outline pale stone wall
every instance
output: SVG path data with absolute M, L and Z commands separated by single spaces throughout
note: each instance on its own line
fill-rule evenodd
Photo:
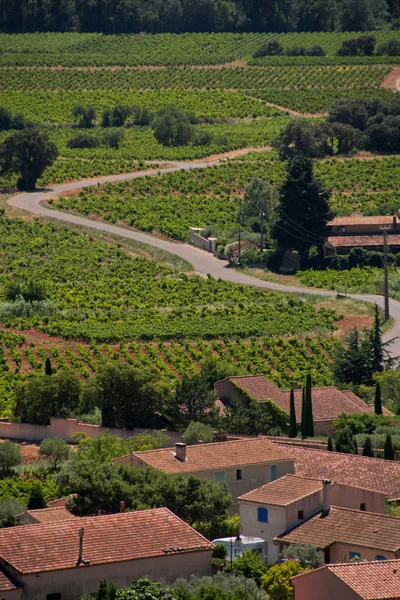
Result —
M 213 244 L 213 241 L 205 238 L 200 235 L 200 233 L 202 230 L 201 228 L 197 228 L 189 227 L 188 237 L 189 243 L 197 247 L 212 253 L 214 252 L 215 242 Z

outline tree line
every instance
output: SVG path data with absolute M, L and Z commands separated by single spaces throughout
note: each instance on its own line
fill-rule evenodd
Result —
M 262 32 L 323 31 L 365 31 L 382 27 L 390 23 L 397 26 L 399 15 L 399 0 L 393 0 L 200 0 L 22 0 L 15 2 L 0 0 L 0 31 L 9 33 L 47 31 L 101 32 L 108 34 L 148 32 L 153 33 L 169 32 L 174 33 L 191 32 L 256 31 Z

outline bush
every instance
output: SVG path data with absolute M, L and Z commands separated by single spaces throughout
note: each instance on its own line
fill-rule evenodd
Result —
M 265 564 L 261 553 L 253 551 L 246 551 L 243 555 L 235 559 L 232 564 L 232 572 L 238 575 L 243 575 L 247 578 L 253 579 L 259 585 L 260 585 L 262 578 L 268 569 Z
M 340 56 L 369 56 L 373 55 L 376 43 L 376 38 L 371 35 L 364 35 L 357 38 L 352 38 L 344 41 L 341 47 L 337 53 Z
M 334 422 L 334 427 L 335 431 L 345 428 L 349 428 L 352 435 L 364 433 L 370 434 L 375 432 L 378 425 L 383 421 L 382 417 L 374 414 L 362 413 L 357 413 L 353 414 L 341 414 Z
M 278 40 L 271 40 L 258 48 L 253 54 L 253 58 L 258 58 L 266 56 L 273 56 L 282 55 L 284 52 L 284 48 Z
M 68 444 L 62 439 L 58 437 L 54 438 L 49 438 L 42 441 L 40 445 L 39 454 L 47 459 L 51 461 L 53 469 L 56 470 L 60 463 L 69 459 L 70 451 Z
M 379 55 L 396 56 L 400 56 L 400 40 L 394 39 L 392 39 L 380 45 L 377 49 L 376 54 Z
M 14 443 L 9 440 L 0 443 L 0 470 L 3 475 L 10 472 L 12 468 L 17 466 L 21 464 L 23 459 L 21 449 L 19 445 Z
M 97 138 L 88 134 L 81 133 L 67 141 L 66 146 L 71 149 L 82 148 L 94 148 L 99 146 L 99 142 Z
M 288 561 L 280 565 L 273 565 L 261 579 L 261 587 L 266 591 L 270 598 L 270 600 L 291 600 L 293 597 L 293 589 L 289 579 L 299 574 L 305 570 L 300 564 L 299 562 L 292 561 Z
M 304 568 L 308 567 L 315 568 L 319 567 L 321 563 L 321 556 L 319 551 L 317 547 L 312 544 L 292 544 L 283 551 L 283 556 L 285 559 L 298 561 Z
M 324 56 L 326 55 L 326 51 L 319 45 L 315 45 L 313 46 L 305 49 L 305 56 Z
M 192 124 L 193 116 L 186 112 L 171 105 L 160 110 L 157 115 L 152 124 L 154 135 L 158 142 L 165 146 L 172 146 L 174 147 L 187 145 L 194 138 L 194 128 Z
M 94 126 L 94 121 L 96 118 L 96 111 L 94 107 L 89 105 L 90 106 L 85 106 L 81 104 L 73 106 L 72 111 L 73 116 L 78 122 L 78 126 L 82 128 L 90 128 Z
M 225 545 L 221 543 L 217 543 L 214 548 L 212 552 L 212 558 L 223 559 L 225 559 L 227 555 L 227 549 Z
M 208 443 L 213 441 L 213 428 L 209 425 L 198 422 L 192 421 L 188 426 L 185 431 L 183 435 L 184 440 L 188 445 L 196 444 L 200 442 Z
M 114 129 L 105 132 L 103 136 L 103 143 L 111 148 L 118 149 L 120 144 L 125 136 L 125 131 L 122 129 Z
M 146 107 L 142 107 L 135 105 L 132 110 L 133 118 L 133 124 L 139 126 L 149 126 L 153 119 L 153 114 Z

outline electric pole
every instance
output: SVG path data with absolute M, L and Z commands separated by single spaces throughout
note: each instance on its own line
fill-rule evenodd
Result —
M 265 209 L 265 200 L 266 199 L 262 198 L 259 216 L 260 216 L 260 249 L 261 253 L 263 252 L 264 248 L 264 229 Z
M 389 288 L 388 265 L 388 257 L 387 236 L 387 232 L 385 229 L 384 234 L 384 304 L 385 322 L 389 320 L 390 315 L 389 308 Z
M 238 201 L 238 265 L 240 266 L 241 245 L 241 231 L 242 211 L 242 200 L 239 196 Z

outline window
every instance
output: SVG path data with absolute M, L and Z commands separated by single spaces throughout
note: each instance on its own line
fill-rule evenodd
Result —
M 225 471 L 218 471 L 214 472 L 214 480 L 217 482 L 225 482 Z
M 238 481 L 242 481 L 243 479 L 243 470 L 241 469 L 236 469 L 236 480 Z
M 349 558 L 352 559 L 358 559 L 356 558 L 360 559 L 361 558 L 361 554 L 358 552 L 349 552 Z
M 387 560 L 385 556 L 381 555 L 377 555 L 375 560 L 378 561 L 382 561 Z
M 346 228 L 342 226 L 343 227 L 339 227 L 338 230 L 339 232 L 344 233 L 346 230 Z
M 46 600 L 61 600 L 61 593 L 51 593 L 46 595 Z
M 298 513 L 298 520 L 303 520 L 304 518 L 304 512 L 303 510 L 299 510 Z
M 263 522 L 268 523 L 268 510 L 260 507 L 257 512 L 258 514 L 257 519 L 259 522 Z
M 366 505 L 365 503 L 361 503 L 360 506 L 360 511 L 366 511 Z
M 271 465 L 270 468 L 270 481 L 273 481 L 277 479 L 277 465 Z

